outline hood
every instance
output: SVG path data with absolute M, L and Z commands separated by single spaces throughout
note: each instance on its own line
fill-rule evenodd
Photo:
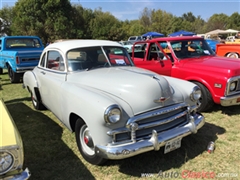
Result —
M 208 70 L 208 71 L 226 74 L 229 74 L 229 76 L 236 76 L 240 75 L 240 60 L 234 58 L 230 58 L 215 56 L 202 56 L 198 58 L 189 58 L 181 60 L 181 63 L 183 63 L 184 68 L 197 69 L 197 71 L 204 71 Z
M 112 67 L 110 68 L 103 68 L 95 69 L 88 71 L 73 73 L 69 74 L 67 78 L 67 82 L 77 83 L 81 85 L 87 86 L 104 92 L 110 95 L 115 98 L 115 100 L 121 99 L 127 103 L 132 109 L 134 114 L 138 114 L 143 112 L 165 106 L 171 105 L 177 103 L 183 102 L 183 96 L 180 96 L 179 99 L 173 99 L 173 92 L 167 80 L 162 76 L 160 76 L 150 71 L 134 67 Z

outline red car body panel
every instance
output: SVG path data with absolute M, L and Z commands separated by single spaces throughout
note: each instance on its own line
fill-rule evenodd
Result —
M 189 41 L 189 42 L 194 40 L 205 41 L 202 37 L 188 37 L 184 36 L 182 37 L 168 37 L 158 38 L 143 42 L 138 42 L 134 44 L 142 43 L 146 43 L 145 53 L 144 58 L 135 57 L 134 52 L 131 53 L 132 58 L 136 66 L 150 70 L 162 75 L 170 76 L 190 81 L 195 81 L 199 82 L 205 86 L 211 92 L 212 98 L 215 103 L 220 104 L 220 99 L 226 95 L 226 88 L 228 80 L 233 77 L 240 76 L 240 61 L 236 59 L 223 57 L 219 57 L 213 52 L 209 53 L 209 55 L 181 59 L 177 58 L 176 54 L 171 46 L 171 42 L 185 41 Z M 162 48 L 164 55 L 168 58 L 164 60 L 151 60 L 147 59 L 150 50 L 149 49 L 150 45 L 155 43 L 160 46 L 161 42 L 165 43 L 170 47 L 167 51 Z M 217 84 L 222 85 L 218 88 Z M 239 96 L 240 98 L 240 92 L 238 92 Z M 238 85 L 240 90 L 240 83 L 239 85 Z

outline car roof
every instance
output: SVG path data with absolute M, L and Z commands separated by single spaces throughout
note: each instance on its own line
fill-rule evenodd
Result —
M 59 42 L 53 43 L 47 46 L 45 49 L 53 49 L 51 48 L 61 49 L 61 50 L 66 52 L 71 49 L 76 48 L 88 47 L 99 46 L 117 46 L 122 47 L 122 45 L 116 42 L 108 40 L 102 40 L 84 39 L 72 39 L 74 40 L 68 39 L 70 40 L 66 40 Z

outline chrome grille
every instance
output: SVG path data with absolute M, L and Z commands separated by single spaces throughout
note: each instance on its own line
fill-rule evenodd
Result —
M 158 134 L 159 133 L 160 133 L 167 130 L 178 127 L 183 126 L 189 122 L 189 111 L 187 105 L 183 103 L 171 106 L 166 107 L 152 111 L 148 112 L 135 116 L 129 120 L 126 126 L 126 128 L 116 129 L 118 130 L 113 130 L 110 132 L 108 132 L 109 135 L 113 135 L 113 140 L 116 144 L 116 142 L 127 141 L 131 140 L 131 131 L 129 127 L 129 124 L 133 123 L 137 123 L 138 124 L 138 128 L 136 131 L 136 138 L 137 140 L 145 138 L 150 138 L 148 137 L 152 134 L 152 130 L 156 130 Z

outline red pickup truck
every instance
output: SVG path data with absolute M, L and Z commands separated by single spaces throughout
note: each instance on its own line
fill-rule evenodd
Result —
M 214 103 L 224 106 L 240 105 L 240 65 L 239 60 L 231 58 L 221 57 L 217 56 L 212 50 L 204 39 L 200 37 L 190 37 L 184 36 L 180 37 L 166 37 L 153 39 L 146 41 L 137 42 L 133 45 L 142 44 L 142 51 L 134 51 L 134 47 L 130 55 L 136 66 L 150 70 L 162 75 L 170 76 L 190 81 L 198 85 L 202 91 L 202 96 L 200 100 L 201 105 L 197 111 L 205 111 L 210 110 Z

